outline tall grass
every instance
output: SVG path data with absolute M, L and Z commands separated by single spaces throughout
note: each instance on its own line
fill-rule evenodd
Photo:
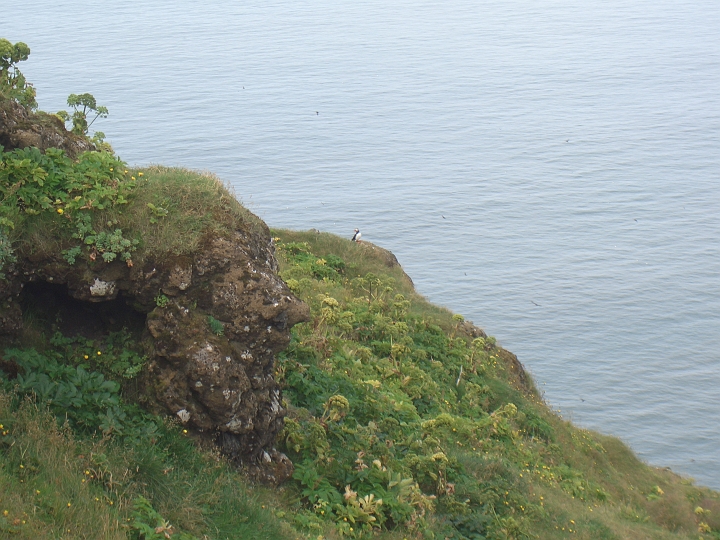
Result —
M 55 418 L 41 404 L 0 392 L 0 517 L 0 538 L 121 539 L 132 533 L 133 503 L 141 496 L 147 498 L 155 509 L 174 529 L 198 538 L 274 540 L 299 536 L 275 517 L 269 506 L 260 502 L 239 473 L 214 452 L 200 449 L 176 427 L 168 425 L 155 441 L 133 444 L 101 437 L 79 437 L 66 426 L 59 426 Z
M 223 236 L 235 230 L 241 224 L 247 232 L 267 234 L 267 229 L 263 222 L 242 206 L 221 180 L 212 174 L 193 171 L 185 169 L 154 166 L 143 169 L 144 175 L 139 182 L 130 204 L 126 207 L 116 207 L 112 213 L 123 230 L 127 229 L 142 239 L 141 249 L 149 256 L 185 255 L 197 251 L 204 241 L 215 236 Z M 148 204 L 160 210 L 153 213 Z

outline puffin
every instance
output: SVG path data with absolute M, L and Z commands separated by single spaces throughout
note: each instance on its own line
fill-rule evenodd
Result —
M 361 236 L 362 236 L 361 233 L 357 227 L 354 231 L 354 234 L 351 240 L 351 241 L 356 242 L 360 242 Z

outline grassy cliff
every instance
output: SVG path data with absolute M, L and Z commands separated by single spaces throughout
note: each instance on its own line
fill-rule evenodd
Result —
M 139 405 L 148 402 L 147 390 L 139 383 L 149 363 L 143 312 L 120 303 L 108 303 L 109 312 L 94 310 L 70 298 L 56 305 L 57 298 L 47 295 L 50 277 L 35 274 L 35 268 L 57 268 L 72 276 L 72 272 L 142 269 L 145 260 L 176 259 L 194 251 L 209 239 L 226 236 L 232 228 L 268 230 L 262 222 L 242 207 L 217 178 L 180 169 L 150 168 L 143 171 L 128 168 L 114 154 L 90 151 L 74 160 L 59 152 L 24 149 L 0 153 L 0 217 L 4 248 L 1 315 L 4 333 L 0 342 L 0 538 L 254 538 L 259 539 L 296 538 L 295 530 L 272 513 L 264 497 L 275 498 L 260 488 L 249 489 L 247 479 L 205 439 L 171 419 L 149 413 Z M 113 326 L 87 325 L 97 315 L 112 321 Z M 159 293 L 152 308 L 172 303 L 170 298 Z
M 281 274 L 296 294 L 310 304 L 314 320 L 294 328 L 293 341 L 277 366 L 292 412 L 279 442 L 296 464 L 294 492 L 303 505 L 294 520 L 309 530 L 333 522 L 335 530 L 352 536 L 361 531 L 398 530 L 397 537 L 464 538 L 567 538 L 610 539 L 717 538 L 720 525 L 720 503 L 718 496 L 667 470 L 646 466 L 620 440 L 576 427 L 550 411 L 513 356 L 456 315 L 432 305 L 416 294 L 409 280 L 385 250 L 316 232 L 275 231 L 282 263 Z
M 98 140 L 100 151 L 90 150 L 85 113 L 75 110 L 72 134 L 65 132 L 61 118 L 35 112 L 34 92 L 14 66 L 30 53 L 26 45 L 0 42 L 0 165 L 0 538 L 108 538 L 327 539 L 348 538 L 492 540 L 519 539 L 720 539 L 720 496 L 666 470 L 646 466 L 619 440 L 575 427 L 550 411 L 515 357 L 463 318 L 424 301 L 389 251 L 318 232 L 273 231 L 281 276 L 296 296 L 310 305 L 311 320 L 293 327 L 290 345 L 267 370 L 282 386 L 287 417 L 276 444 L 296 464 L 291 480 L 274 489 L 253 485 L 241 470 L 221 456 L 206 434 L 147 410 L 153 388 L 140 382 L 150 369 L 146 317 L 174 303 L 162 292 L 80 316 L 87 306 L 63 311 L 56 302 L 68 300 L 68 284 L 102 274 L 121 281 L 132 271 L 152 277 L 162 261 L 181 261 L 216 239 L 232 240 L 238 232 L 267 241 L 267 226 L 245 209 L 216 177 L 180 169 L 158 167 L 131 169 Z M 209 298 L 196 298 L 174 310 L 197 320 L 199 331 L 220 336 L 228 327 L 200 309 Z M 94 315 L 112 322 L 98 331 L 92 324 Z M 26 141 L 49 143 L 40 150 Z M 59 282 L 66 298 L 58 300 Z
M 22 336 L 6 347 L 0 369 L 4 389 L 0 399 L 0 536 L 26 538 L 184 538 L 332 538 L 349 537 L 465 539 L 546 538 L 626 539 L 719 538 L 720 506 L 718 495 L 676 475 L 641 463 L 620 440 L 576 428 L 550 411 L 513 355 L 459 316 L 424 301 L 390 253 L 370 244 L 357 244 L 325 233 L 274 231 L 281 275 L 296 295 L 309 304 L 313 320 L 294 327 L 291 344 L 276 362 L 275 377 L 281 382 L 289 414 L 277 445 L 296 463 L 293 479 L 276 490 L 253 486 L 214 450 L 175 424 L 138 408 L 136 378 L 143 368 L 143 351 L 130 331 L 92 339 L 62 334 L 56 322 L 28 311 Z M 140 172 L 121 165 L 120 175 L 133 185 L 122 204 L 92 213 L 92 226 L 120 228 L 123 238 L 138 241 L 130 255 L 137 265 L 151 249 L 173 257 L 232 223 L 227 214 L 261 228 L 214 177 L 182 170 L 153 167 Z M 63 257 L 77 240 L 60 204 L 14 218 L 19 225 L 8 233 L 17 253 Z M 85 243 L 77 257 L 90 257 L 98 247 Z M 25 371 L 20 378 L 10 372 L 19 366 Z

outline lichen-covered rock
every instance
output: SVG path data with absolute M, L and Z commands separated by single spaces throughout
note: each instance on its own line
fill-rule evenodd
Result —
M 204 246 L 193 255 L 159 260 L 147 257 L 131 267 L 118 261 L 109 264 L 99 261 L 79 262 L 72 266 L 59 257 L 46 260 L 20 259 L 8 273 L 8 280 L 0 291 L 0 332 L 15 333 L 21 326 L 21 314 L 16 297 L 27 283 L 40 282 L 67 286 L 67 298 L 91 303 L 121 301 L 146 317 L 145 343 L 150 361 L 141 377 L 142 397 L 151 408 L 174 416 L 189 429 L 217 441 L 227 454 L 245 463 L 257 464 L 264 471 L 256 474 L 280 482 L 292 473 L 292 464 L 273 449 L 274 439 L 282 427 L 284 415 L 279 387 L 274 378 L 275 355 L 288 345 L 292 325 L 309 319 L 309 308 L 296 298 L 278 276 L 274 248 L 267 228 L 238 227 L 232 235 L 208 238 Z

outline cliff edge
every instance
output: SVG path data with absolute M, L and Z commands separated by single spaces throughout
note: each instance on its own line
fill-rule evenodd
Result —
M 278 276 L 273 243 L 266 224 L 242 207 L 217 178 L 175 169 L 132 170 L 111 153 L 92 151 L 91 143 L 66 131 L 59 119 L 29 111 L 7 99 L 0 108 L 0 139 L 6 146 L 0 167 L 3 201 L 3 280 L 0 284 L 0 334 L 6 344 L 27 343 L 30 335 L 46 331 L 32 327 L 39 319 L 53 332 L 95 340 L 120 330 L 129 332 L 146 359 L 132 398 L 154 411 L 173 415 L 191 432 L 216 441 L 226 454 L 244 463 L 264 464 L 267 479 L 280 482 L 292 472 L 292 464 L 272 448 L 277 434 L 282 428 L 285 412 L 274 373 L 275 355 L 289 344 L 291 326 L 310 317 L 308 307 L 297 299 Z

